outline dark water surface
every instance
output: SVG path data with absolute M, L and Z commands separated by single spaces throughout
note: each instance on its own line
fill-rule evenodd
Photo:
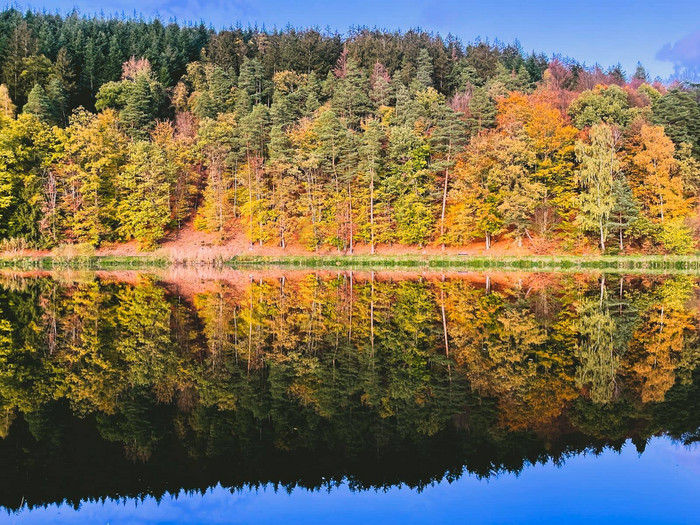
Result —
M 131 272 L 0 274 L 0 523 L 287 523 L 564 522 L 700 523 L 700 288 L 696 276 L 576 274 L 240 271 L 172 271 L 153 274 Z

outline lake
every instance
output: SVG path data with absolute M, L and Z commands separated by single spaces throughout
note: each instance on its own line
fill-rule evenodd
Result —
M 700 523 L 700 279 L 692 275 L 578 273 L 229 270 L 175 269 L 146 272 L 0 272 L 0 523 L 438 523 L 453 520 L 483 523 Z

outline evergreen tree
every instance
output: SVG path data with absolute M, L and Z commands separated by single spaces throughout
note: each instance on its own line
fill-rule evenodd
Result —
M 347 64 L 343 72 L 344 76 L 338 79 L 332 97 L 332 106 L 340 117 L 346 119 L 352 128 L 357 129 L 362 119 L 366 116 L 371 113 L 372 106 L 369 96 L 369 80 L 364 72 L 357 65 L 352 59 L 348 59 Z
M 22 74 L 25 69 L 25 60 L 38 52 L 38 43 L 36 38 L 24 19 L 13 30 L 6 47 L 2 70 L 3 78 L 10 92 L 11 96 L 14 100 L 20 100 L 26 93 L 22 93 L 21 89 L 22 85 Z
M 632 78 L 642 82 L 649 82 L 649 76 L 645 69 L 640 62 L 637 62 L 635 72 Z
M 34 87 L 30 92 L 26 103 L 23 108 L 23 113 L 35 115 L 40 120 L 44 122 L 49 122 L 53 121 L 54 112 L 50 101 L 43 87 L 36 83 Z
M 269 85 L 265 78 L 264 70 L 260 61 L 256 58 L 252 59 L 245 57 L 241 66 L 238 81 L 238 86 L 239 90 L 244 91 L 250 98 L 252 104 L 269 103 Z
M 417 60 L 417 66 L 415 78 L 411 86 L 414 91 L 418 91 L 432 86 L 433 82 L 432 78 L 433 74 L 433 66 L 432 59 L 427 49 L 423 48 L 419 52 Z
M 125 86 L 124 97 L 124 105 L 119 118 L 125 125 L 130 134 L 135 137 L 144 137 L 150 129 L 154 128 L 156 118 L 162 114 L 161 106 L 165 100 L 164 90 L 161 84 L 154 79 L 150 71 L 143 71 L 138 73 L 132 81 L 123 81 L 129 83 Z
M 51 110 L 51 122 L 64 126 L 67 122 L 68 118 L 67 109 L 68 111 L 68 97 L 64 85 L 60 79 L 54 76 L 49 82 L 46 89 L 46 94 Z
M 475 134 L 484 129 L 492 128 L 495 122 L 496 106 L 485 88 L 474 88 L 468 107 L 469 111 L 466 121 L 471 133 Z
M 445 221 L 448 195 L 450 190 L 450 170 L 454 167 L 456 158 L 462 151 L 467 142 L 468 135 L 464 121 L 449 108 L 443 106 L 439 120 L 436 125 L 434 131 L 430 136 L 430 145 L 436 157 L 431 165 L 433 169 L 444 174 L 444 180 L 442 184 L 442 199 L 440 217 L 439 236 L 443 251 L 445 247 Z
M 153 76 L 150 64 L 147 60 L 138 60 L 132 59 L 124 64 L 123 81 L 104 84 L 100 89 L 96 98 L 96 106 L 98 110 L 111 108 L 119 111 L 119 116 L 127 131 L 133 138 L 145 138 L 150 130 L 154 128 L 157 119 L 165 115 L 164 106 L 166 100 L 164 88 Z
M 672 89 L 655 101 L 652 106 L 653 123 L 663 125 L 666 135 L 678 146 L 684 143 L 691 144 L 693 152 L 696 158 L 700 158 L 700 104 L 696 93 L 687 92 L 679 89 Z
M 74 91 L 76 87 L 75 78 L 75 74 L 71 58 L 66 48 L 65 47 L 61 47 L 57 55 L 53 69 L 53 74 L 55 78 L 59 80 L 65 92 L 69 94 Z
M 627 181 L 621 178 L 616 178 L 613 183 L 612 194 L 614 201 L 614 205 L 611 212 L 611 228 L 617 229 L 620 251 L 624 251 L 624 238 L 626 233 L 639 215 L 639 206 Z

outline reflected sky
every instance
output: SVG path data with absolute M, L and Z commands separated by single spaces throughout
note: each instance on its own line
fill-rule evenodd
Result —
M 290 494 L 267 487 L 259 490 L 232 493 L 219 485 L 205 494 L 180 494 L 157 502 L 151 497 L 141 501 L 86 503 L 77 511 L 67 506 L 52 506 L 1 516 L 0 521 L 21 524 L 67 523 L 152 524 L 177 523 L 293 523 L 316 524 L 339 523 L 437 523 L 441 522 L 510 523 L 700 523 L 700 447 L 687 448 L 663 438 L 653 438 L 641 456 L 629 441 L 620 453 L 608 450 L 599 456 L 583 455 L 569 458 L 561 468 L 549 463 L 526 468 L 519 476 L 504 475 L 484 481 L 467 474 L 454 483 L 443 482 L 427 488 L 420 493 L 406 488 L 393 488 L 385 492 L 352 492 L 345 486 L 326 492 L 311 492 L 298 488 Z

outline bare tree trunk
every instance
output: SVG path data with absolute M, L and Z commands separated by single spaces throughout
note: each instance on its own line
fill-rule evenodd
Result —
M 623 236 L 622 227 L 620 227 L 619 234 L 619 246 L 621 251 L 625 250 L 624 249 L 623 240 Z
M 253 249 L 254 244 L 253 239 L 253 218 L 252 195 L 252 185 L 251 168 L 251 164 L 249 154 L 248 156 L 248 186 L 249 200 L 248 204 L 250 209 L 249 210 L 250 217 L 249 220 L 249 226 L 250 242 L 249 249 Z
M 375 170 L 371 169 L 370 194 L 370 220 L 371 254 L 375 254 L 375 244 L 374 211 L 374 171 Z
M 253 313 L 253 281 L 251 276 L 250 283 L 250 306 L 249 319 L 248 342 L 248 354 L 247 371 L 250 375 L 251 364 L 252 344 L 252 335 L 253 329 L 252 325 Z
M 374 271 L 371 274 L 371 296 L 370 311 L 371 333 L 371 347 L 372 359 L 374 356 L 374 350 L 375 346 L 374 335 Z
M 449 358 L 449 353 L 448 332 L 446 319 L 445 302 L 445 296 L 444 287 L 445 279 L 443 274 L 442 278 L 441 295 L 441 309 L 443 329 L 444 334 L 445 354 Z
M 348 187 L 348 191 L 349 213 L 349 225 L 350 229 L 349 242 L 349 251 L 351 255 L 354 249 L 353 240 L 353 234 L 354 236 L 353 228 L 352 205 L 352 200 L 351 185 L 349 182 Z
M 619 297 L 619 313 L 621 316 L 623 308 L 623 304 L 624 276 L 620 276 Z
M 448 184 L 449 174 L 449 168 L 447 168 L 445 172 L 445 177 L 444 181 L 443 194 L 441 214 L 441 227 L 440 231 L 441 241 L 441 247 L 444 252 L 445 249 L 445 242 L 444 238 L 445 228 L 445 220 L 446 204 Z
M 353 286 L 354 276 L 352 271 L 350 271 L 349 279 L 350 281 L 350 299 L 349 312 L 348 335 L 348 340 L 350 343 L 352 336 L 353 311 L 353 292 L 354 294 Z
M 315 182 L 310 171 L 306 174 L 307 178 L 307 193 L 309 200 L 314 238 L 315 251 L 318 251 L 318 247 L 317 243 L 318 237 L 316 221 L 316 211 L 314 199 L 313 195 L 315 187 Z

